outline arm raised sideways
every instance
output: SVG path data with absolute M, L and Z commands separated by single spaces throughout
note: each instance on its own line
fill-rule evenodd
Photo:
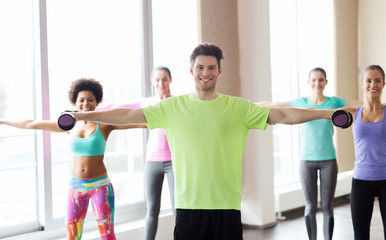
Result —
M 268 120 L 267 122 L 271 124 L 298 124 L 310 121 L 321 119 L 325 119 L 330 120 L 332 115 L 334 111 L 329 109 L 324 110 L 316 109 L 307 109 L 287 108 L 272 108 L 269 115 Z
M 277 108 L 289 108 L 291 107 L 290 102 L 286 101 L 288 102 L 273 102 L 264 101 L 260 102 L 255 102 L 254 104 L 258 106 L 264 107 Z
M 43 121 L 31 120 L 24 120 L 14 121 L 10 120 L 0 119 L 0 124 L 22 129 L 27 129 L 44 130 L 56 132 L 64 132 L 58 126 L 56 122 L 52 121 L 48 121 L 42 120 Z
M 104 111 L 82 112 L 72 113 L 76 120 L 81 122 L 81 120 L 86 121 L 98 122 L 110 125 L 115 125 L 138 124 L 143 124 L 147 123 L 146 119 L 143 112 L 141 108 L 137 109 L 123 108 L 118 108 Z
M 136 128 L 147 128 L 146 124 L 142 123 L 144 124 L 135 124 L 119 125 L 110 125 L 113 127 L 113 131 L 114 129 L 117 130 L 122 130 Z
M 363 102 L 361 101 L 352 100 L 348 100 L 344 107 L 349 108 L 355 108 L 361 105 L 363 105 Z

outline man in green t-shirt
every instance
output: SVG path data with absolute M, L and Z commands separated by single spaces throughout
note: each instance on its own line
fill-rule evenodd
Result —
M 269 123 L 295 124 L 318 119 L 330 119 L 333 110 L 296 109 L 292 108 L 282 109 L 271 109 L 258 106 L 244 99 L 223 94 L 217 92 L 216 88 L 217 80 L 221 73 L 222 50 L 214 44 L 202 43 L 195 48 L 190 57 L 191 66 L 190 70 L 195 82 L 195 91 L 190 94 L 168 98 L 155 105 L 140 109 L 115 109 L 107 111 L 74 114 L 77 120 L 87 120 L 113 124 L 146 123 L 149 129 L 158 128 L 165 129 L 173 160 L 173 169 L 175 176 L 175 188 L 176 224 L 174 234 L 174 239 L 212 239 L 233 240 L 242 239 L 242 228 L 240 211 L 242 188 L 242 156 L 249 129 L 258 129 L 265 130 Z

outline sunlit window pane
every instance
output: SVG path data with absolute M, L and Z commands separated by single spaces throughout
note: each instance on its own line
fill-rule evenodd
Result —
M 139 99 L 142 93 L 141 82 L 140 26 L 139 1 L 113 0 L 49 0 L 47 6 L 48 50 L 50 85 L 50 105 L 51 117 L 55 118 L 62 110 L 74 108 L 68 102 L 67 92 L 71 82 L 82 77 L 93 78 L 101 82 L 104 88 L 104 102 L 126 103 Z M 105 156 L 105 163 L 108 169 L 108 173 L 114 187 L 116 196 L 116 206 L 137 202 L 144 200 L 142 167 L 143 155 L 143 129 L 117 131 L 110 135 Z M 52 167 L 53 205 L 54 217 L 63 216 L 71 165 L 71 155 L 68 149 L 68 136 L 64 134 L 52 134 Z
M 25 0 L 4 0 L 0 2 L 0 76 L 0 118 L 5 118 L 13 120 L 26 119 L 33 119 L 33 61 L 33 45 L 32 24 L 32 5 L 31 1 Z M 37 206 L 36 173 L 34 131 L 22 130 L 0 125 L 0 180 L 1 184 L 0 211 L 0 229 L 8 226 L 35 221 L 37 220 Z
M 173 80 L 171 86 L 172 95 L 178 95 L 193 92 L 194 82 L 190 73 L 189 68 L 190 64 L 189 59 L 191 52 L 196 46 L 198 41 L 197 30 L 197 11 L 193 11 L 197 8 L 197 0 L 191 0 L 183 1 L 177 0 L 152 0 L 153 24 L 153 45 L 154 65 L 157 66 L 163 65 L 169 68 L 171 72 Z M 161 209 L 169 209 L 171 206 L 170 202 L 169 189 L 166 176 L 165 176 L 162 193 Z M 178 9 L 178 11 L 172 11 L 172 9 Z
M 154 66 L 164 65 L 171 70 L 173 81 L 171 85 L 171 90 L 173 95 L 178 95 L 193 92 L 194 90 L 194 82 L 190 73 L 189 70 L 190 65 L 189 58 L 192 51 L 197 45 L 198 41 L 197 26 L 197 0 L 161 0 L 152 0 L 153 8 L 153 22 Z
M 318 0 L 270 0 L 271 63 L 272 81 L 272 101 L 277 102 L 288 101 L 300 97 L 307 97 L 311 94 L 309 86 L 307 82 L 309 72 L 312 68 L 321 67 L 327 71 L 327 78 L 329 82 L 325 95 L 332 96 L 334 92 L 333 45 L 333 14 L 332 1 Z M 299 178 L 298 170 L 301 145 L 301 128 L 299 125 L 295 126 L 276 125 L 273 130 L 274 140 L 275 185 L 284 185 L 290 183 L 297 182 Z

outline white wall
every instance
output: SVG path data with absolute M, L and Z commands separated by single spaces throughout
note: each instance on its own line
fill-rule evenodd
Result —
M 361 71 L 365 66 L 372 64 L 380 65 L 386 72 L 386 28 L 385 30 L 386 22 L 386 16 L 385 12 L 386 8 L 386 0 L 359 0 L 358 25 L 358 55 L 359 53 L 358 65 Z M 383 102 L 386 102 L 386 94 L 383 94 Z M 359 88 L 360 96 L 362 96 L 362 90 Z

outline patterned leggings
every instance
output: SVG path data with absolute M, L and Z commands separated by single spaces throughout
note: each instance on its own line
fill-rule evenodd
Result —
M 113 188 L 106 174 L 99 177 L 90 179 L 81 179 L 73 177 L 70 183 L 70 188 L 68 192 L 67 214 L 66 219 L 66 227 L 67 239 L 74 240 L 80 240 L 82 237 L 82 233 L 83 225 L 87 212 L 89 200 L 91 199 L 92 207 L 98 223 L 98 227 L 102 240 L 115 240 L 114 225 L 114 193 Z

